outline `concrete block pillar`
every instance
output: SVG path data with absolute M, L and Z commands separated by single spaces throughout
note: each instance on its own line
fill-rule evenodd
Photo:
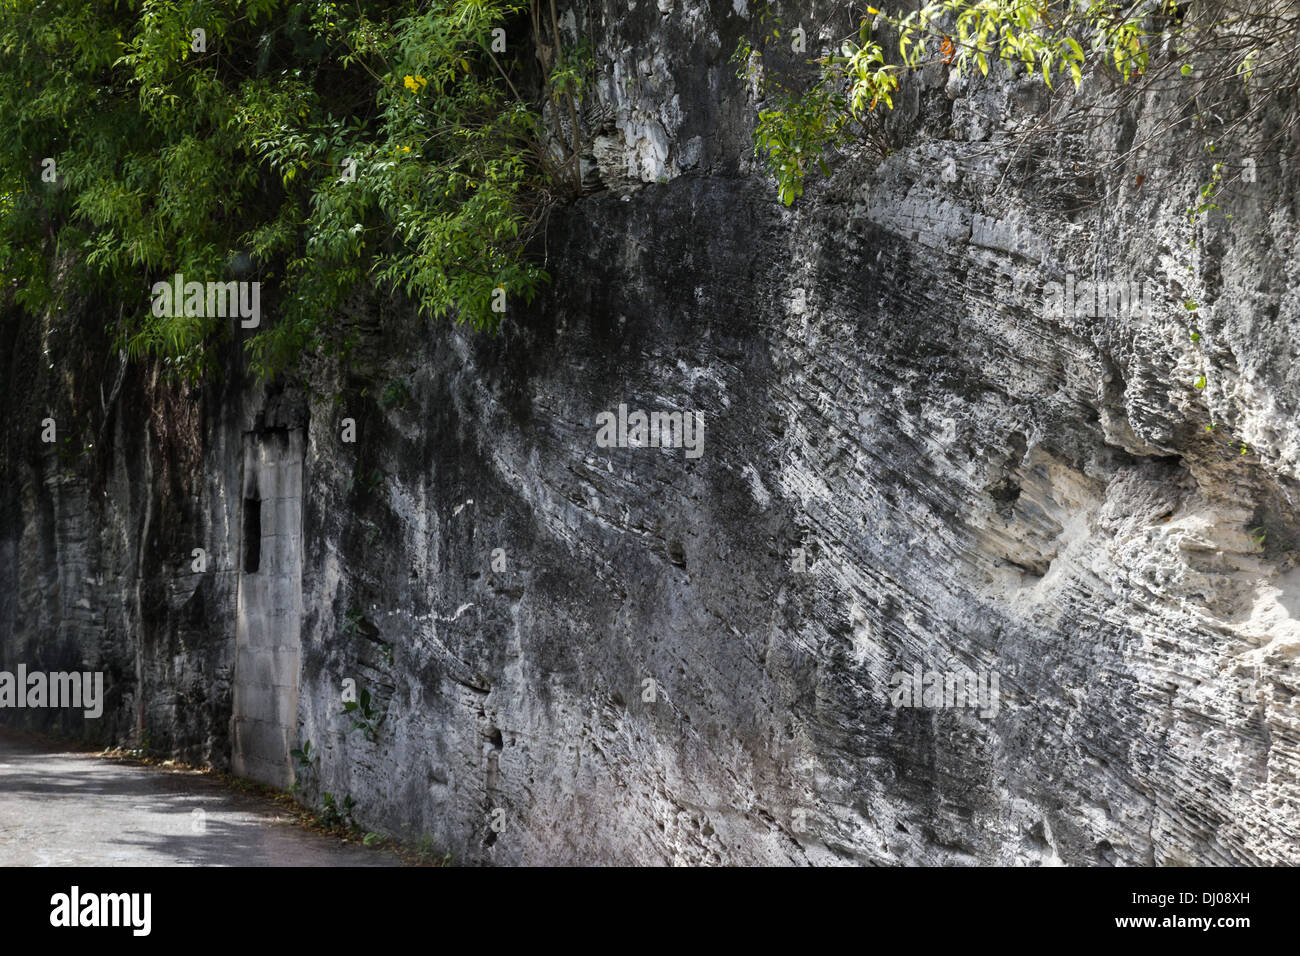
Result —
M 282 428 L 244 434 L 243 490 L 232 724 L 234 774 L 282 789 L 294 780 L 289 751 L 298 745 L 296 734 L 300 663 L 300 633 L 302 613 L 302 490 L 305 435 L 302 430 Z

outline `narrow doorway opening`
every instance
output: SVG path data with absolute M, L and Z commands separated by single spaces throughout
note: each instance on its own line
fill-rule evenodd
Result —
M 259 570 L 260 560 L 261 526 L 261 506 L 260 499 L 247 497 L 244 501 L 243 518 L 243 573 L 255 573 Z

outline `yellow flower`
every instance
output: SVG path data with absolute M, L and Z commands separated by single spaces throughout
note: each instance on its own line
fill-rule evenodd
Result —
M 427 84 L 427 79 L 420 75 L 406 75 L 404 79 L 404 86 L 413 92 L 417 92 Z

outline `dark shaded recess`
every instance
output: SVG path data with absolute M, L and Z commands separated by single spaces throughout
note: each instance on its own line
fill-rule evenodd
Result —
M 252 498 L 246 498 L 244 503 L 243 518 L 243 573 L 257 573 L 260 566 L 261 516 L 260 499 Z

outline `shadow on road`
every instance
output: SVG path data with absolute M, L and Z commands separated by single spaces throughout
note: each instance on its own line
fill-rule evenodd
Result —
M 168 866 L 401 866 L 401 860 L 391 852 L 366 848 L 302 828 L 290 815 L 262 796 L 234 791 L 219 780 L 191 771 L 167 771 L 60 749 L 57 745 L 6 730 L 0 733 L 0 866 Z

